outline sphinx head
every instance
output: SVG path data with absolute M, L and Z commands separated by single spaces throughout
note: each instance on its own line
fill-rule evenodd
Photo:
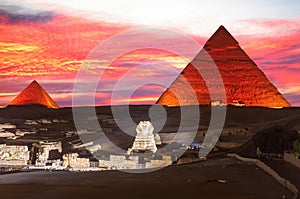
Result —
M 142 135 L 145 136 L 153 135 L 153 131 L 154 129 L 150 121 L 140 121 L 140 122 L 137 127 L 136 130 L 138 135 Z

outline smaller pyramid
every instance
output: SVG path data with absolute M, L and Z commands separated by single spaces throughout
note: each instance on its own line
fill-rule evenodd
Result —
M 39 84 L 38 82 L 34 80 L 31 84 L 24 89 L 15 99 L 10 102 L 9 106 L 20 106 L 37 105 L 44 106 L 50 108 L 60 108 L 48 94 Z

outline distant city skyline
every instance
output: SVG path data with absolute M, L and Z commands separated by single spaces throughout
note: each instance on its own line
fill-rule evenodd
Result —
M 37 80 L 60 106 L 71 106 L 73 85 L 77 71 L 90 51 L 103 41 L 120 32 L 136 28 L 149 27 L 167 28 L 184 34 L 194 39 L 203 45 L 220 25 L 224 25 L 239 42 L 241 46 L 293 106 L 300 106 L 300 81 L 298 77 L 300 73 L 300 26 L 299 1 L 239 1 L 235 0 L 225 1 L 211 1 L 207 2 L 194 0 L 186 1 L 140 1 L 136 0 L 122 1 L 98 1 L 94 0 L 80 1 L 63 0 L 55 3 L 49 0 L 24 0 L 22 1 L 1 1 L 0 6 L 0 64 L 0 106 L 5 106 L 12 100 L 33 80 Z M 164 77 L 171 83 L 185 66 L 181 58 L 174 54 L 155 50 L 141 52 L 133 52 L 121 57 L 109 66 L 110 69 L 106 75 L 107 85 L 97 91 L 97 105 L 105 105 L 110 104 L 109 83 L 118 78 L 132 67 L 148 62 L 144 66 L 153 77 Z M 140 89 L 134 95 L 131 101 L 134 104 L 154 103 L 165 89 L 152 85 Z M 178 73 L 164 71 L 158 75 L 155 71 L 155 64 L 165 64 L 174 68 Z M 143 74 L 141 70 L 140 78 L 144 78 Z M 120 104 L 125 101 L 120 98 Z

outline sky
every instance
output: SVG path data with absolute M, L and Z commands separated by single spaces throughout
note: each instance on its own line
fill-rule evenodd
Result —
M 73 85 L 78 71 L 88 56 L 97 46 L 118 34 L 139 28 L 147 28 L 152 27 L 172 30 L 196 41 L 201 47 L 220 25 L 224 25 L 239 42 L 241 46 L 263 71 L 270 80 L 293 106 L 300 106 L 300 81 L 298 77 L 300 73 L 300 2 L 295 0 L 260 1 L 256 0 L 248 1 L 229 0 L 219 1 L 180 0 L 176 1 L 164 0 L 141 1 L 137 0 L 116 0 L 112 1 L 96 0 L 62 0 L 58 1 L 42 0 L 4 1 L 0 2 L 0 106 L 5 106 L 33 80 L 37 80 L 60 106 L 72 106 Z M 111 95 L 117 81 L 130 71 L 134 71 L 129 78 L 134 82 L 162 79 L 164 85 L 171 84 L 178 74 L 197 53 L 199 49 L 195 49 L 185 57 L 160 49 L 148 49 L 138 50 L 131 46 L 133 50 L 116 58 L 109 66 L 105 66 L 105 70 L 96 91 L 96 105 L 106 105 L 111 104 Z M 134 91 L 130 100 L 131 104 L 145 104 L 154 103 L 166 88 L 154 83 L 142 86 Z M 188 49 L 187 44 L 170 39 L 162 41 L 165 45 L 172 41 L 180 48 Z M 121 104 L 127 101 L 123 90 L 113 104 Z M 128 35 L 128 40 L 133 39 L 140 41 L 147 40 L 141 36 Z M 85 98 L 90 94 L 82 92 L 81 105 L 86 105 Z

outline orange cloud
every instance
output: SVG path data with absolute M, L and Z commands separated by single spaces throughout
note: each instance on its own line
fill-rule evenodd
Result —
M 38 80 L 60 106 L 71 106 L 72 100 L 73 83 L 78 70 L 90 52 L 101 42 L 117 33 L 127 30 L 133 27 L 127 24 L 119 24 L 94 21 L 86 19 L 66 16 L 53 13 L 50 18 L 38 22 L 32 21 L 18 21 L 18 23 L 8 23 L 9 20 L 0 16 L 0 56 L 0 105 L 6 105 L 34 79 Z M 295 21 L 283 20 L 266 21 L 247 21 L 248 26 L 257 27 L 278 33 L 278 27 L 290 30 L 284 34 L 241 35 L 235 35 L 243 48 L 287 98 L 294 105 L 300 105 L 299 87 L 300 83 L 298 76 L 300 68 L 299 60 L 300 46 L 300 30 Z M 165 51 L 153 49 L 143 49 L 128 53 L 118 58 L 108 66 L 101 66 L 107 69 L 102 77 L 104 81 L 99 87 L 96 94 L 96 105 L 107 105 L 111 103 L 110 98 L 113 87 L 117 80 L 136 67 L 141 66 L 130 76 L 132 81 L 137 81 L 142 78 L 152 80 L 162 79 L 166 82 L 171 83 L 185 66 L 186 61 L 181 57 Z M 154 103 L 164 89 L 160 86 L 156 87 L 147 85 L 130 98 L 130 103 L 138 104 L 147 103 Z M 207 38 L 192 35 L 191 37 L 203 45 Z M 176 38 L 173 45 L 182 45 L 183 49 L 189 47 L 184 44 L 176 43 Z M 88 94 L 81 94 L 83 106 L 85 98 Z M 119 98 L 118 102 L 123 103 L 125 99 Z M 163 68 L 162 65 L 166 68 L 158 71 L 157 67 Z M 173 68 L 176 72 L 168 70 L 168 67 Z M 144 38 L 137 38 L 142 42 Z

